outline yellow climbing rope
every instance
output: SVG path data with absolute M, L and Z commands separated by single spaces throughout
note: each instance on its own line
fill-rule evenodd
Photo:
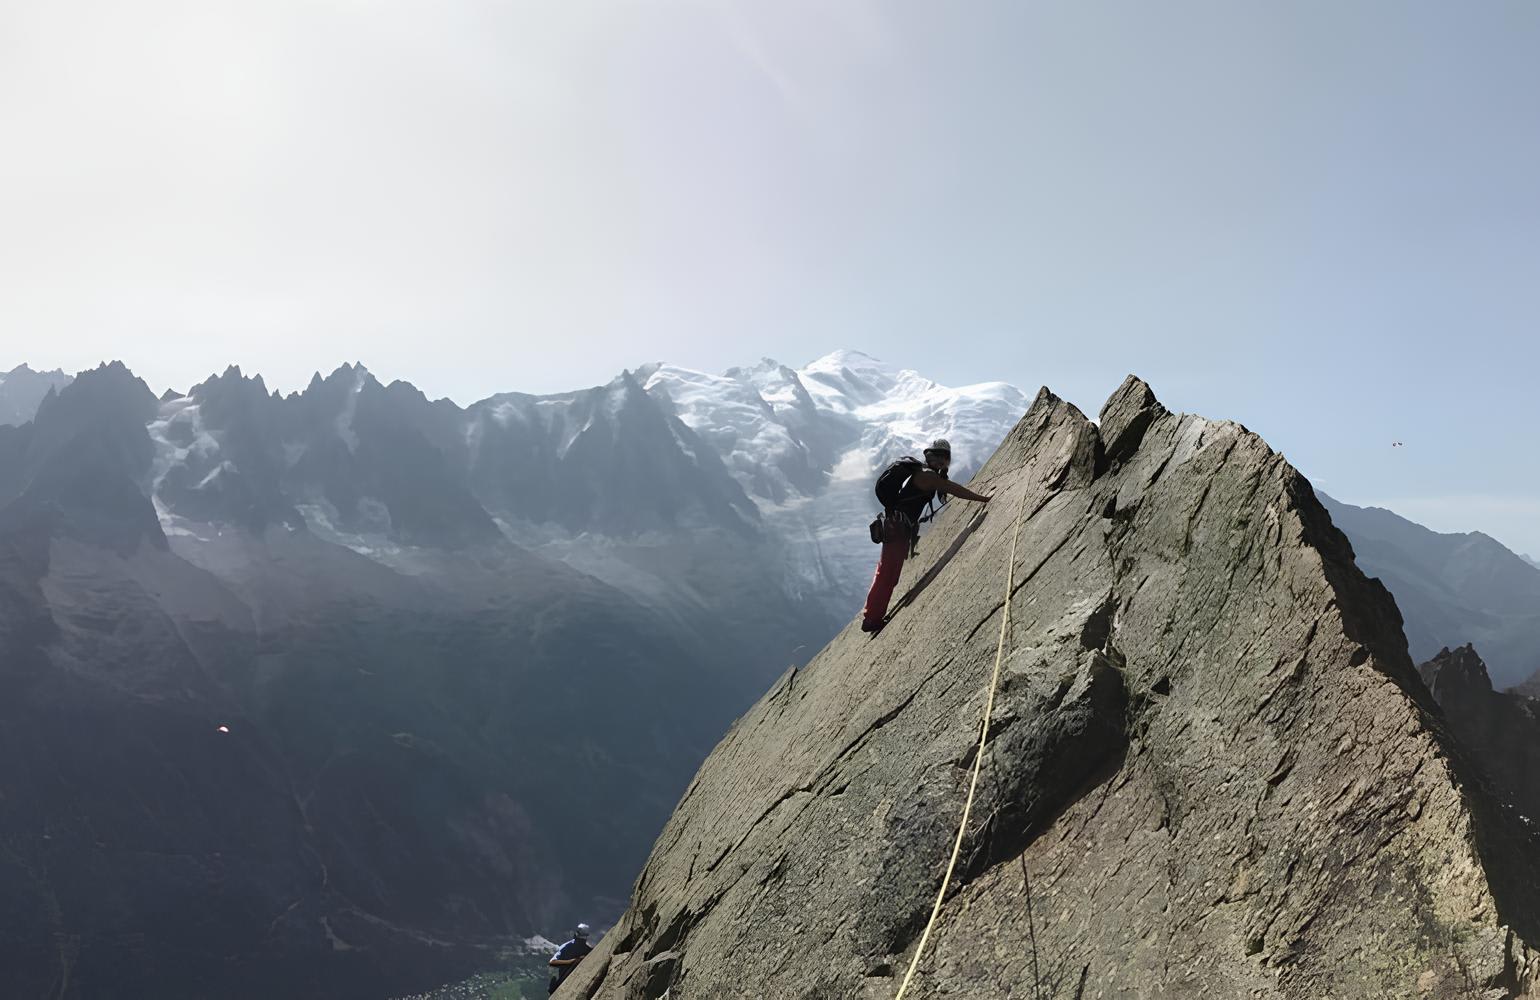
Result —
M 1002 665 L 1005 645 L 1011 618 L 1011 596 L 1013 591 L 1017 544 L 1026 506 L 1026 496 L 1024 492 L 1018 511 L 1012 536 L 999 638 L 981 726 L 979 742 L 961 818 L 947 868 L 928 921 L 895 998 L 902 1000 L 911 983 L 929 938 L 937 921 L 958 860 L 969 820 L 987 744 L 989 728 Z

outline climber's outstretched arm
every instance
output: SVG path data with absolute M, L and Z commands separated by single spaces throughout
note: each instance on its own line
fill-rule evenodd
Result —
M 941 487 L 942 491 L 962 499 L 985 503 L 989 502 L 990 496 L 976 493 L 959 484 L 947 482 Z
M 915 488 L 922 490 L 935 490 L 964 499 L 983 503 L 987 503 L 990 498 L 974 492 L 959 484 L 954 483 L 946 477 L 931 471 L 924 471 L 914 474 L 911 480 Z

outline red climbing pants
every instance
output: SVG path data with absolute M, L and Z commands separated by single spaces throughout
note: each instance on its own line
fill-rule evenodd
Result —
M 910 552 L 912 543 L 911 530 L 906 520 L 896 524 L 891 517 L 885 526 L 884 540 L 878 565 L 866 601 L 863 616 L 863 625 L 870 629 L 879 625 L 885 617 L 892 594 L 900 578 L 903 565 Z

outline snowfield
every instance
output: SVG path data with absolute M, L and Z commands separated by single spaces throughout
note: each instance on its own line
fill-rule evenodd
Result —
M 998 381 L 953 388 L 856 351 L 841 349 L 794 370 L 770 359 L 715 375 L 664 364 L 652 365 L 638 373 L 649 393 L 667 398 L 682 421 L 718 449 L 725 464 L 757 506 L 781 546 L 787 590 L 795 595 L 825 593 L 849 601 L 862 595 L 875 558 L 865 527 L 877 511 L 871 488 L 878 470 L 902 455 L 917 455 L 934 437 L 948 437 L 953 447 L 953 479 L 968 480 L 1031 404 L 1020 389 Z

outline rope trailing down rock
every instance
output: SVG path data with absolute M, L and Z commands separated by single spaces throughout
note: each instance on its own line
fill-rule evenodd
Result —
M 894 1000 L 903 1000 L 937 921 L 958 860 L 971 814 L 988 739 L 988 735 L 1003 661 L 1003 656 L 1011 620 L 1011 597 L 1014 587 L 1017 544 L 1025 512 L 1027 495 L 1024 491 L 1019 505 L 1012 536 L 1002 607 L 1001 627 L 981 725 L 979 743 L 975 757 L 968 790 L 954 843 L 945 873 L 929 918 Z

